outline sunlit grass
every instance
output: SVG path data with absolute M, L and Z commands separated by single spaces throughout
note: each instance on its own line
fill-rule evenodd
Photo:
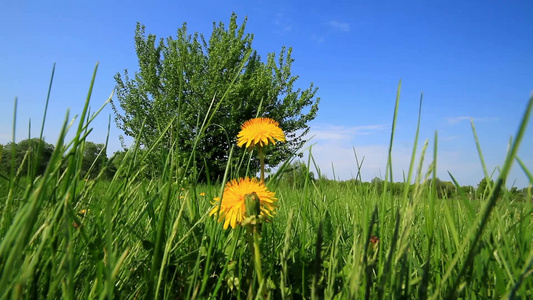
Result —
M 144 177 L 142 161 L 149 156 L 136 146 L 132 146 L 112 180 L 101 177 L 85 181 L 80 174 L 84 143 L 95 115 L 88 115 L 90 91 L 72 141 L 65 141 L 67 130 L 73 130 L 68 113 L 48 167 L 42 177 L 31 171 L 24 177 L 17 174 L 18 165 L 0 178 L 0 298 L 26 299 L 49 298 L 75 299 L 114 298 L 136 299 L 247 298 L 293 299 L 432 298 L 533 298 L 533 205 L 531 201 L 516 202 L 506 192 L 498 193 L 513 162 L 517 160 L 529 178 L 531 173 L 516 155 L 533 103 L 531 98 L 507 157 L 502 159 L 501 176 L 482 200 L 471 200 L 461 193 L 449 199 L 438 199 L 435 185 L 430 183 L 438 167 L 433 162 L 427 170 L 422 167 L 424 160 L 437 161 L 438 135 L 423 145 L 418 158 L 414 150 L 408 176 L 415 184 L 404 183 L 400 195 L 394 194 L 390 180 L 394 162 L 388 161 L 386 181 L 381 186 L 354 182 L 335 182 L 323 179 L 299 178 L 300 185 L 289 184 L 281 175 L 288 163 L 266 181 L 267 187 L 276 194 L 278 208 L 270 223 L 263 223 L 260 244 L 264 287 L 259 295 L 250 295 L 250 286 L 254 285 L 252 255 L 246 245 L 246 229 L 239 226 L 233 230 L 226 230 L 210 214 L 213 199 L 221 197 L 226 182 L 234 178 L 235 166 L 228 166 L 223 182 L 201 184 L 190 178 L 175 178 L 179 165 L 171 151 L 163 159 L 161 176 L 152 180 Z M 40 160 L 38 151 L 27 154 L 31 162 Z M 430 141 L 435 145 L 433 154 L 425 152 Z M 307 166 L 315 169 L 311 153 Z

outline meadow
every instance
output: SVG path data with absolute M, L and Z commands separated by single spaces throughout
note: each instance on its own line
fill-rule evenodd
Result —
M 436 178 L 436 164 L 423 168 L 423 160 L 436 161 L 439 138 L 435 136 L 433 153 L 425 153 L 429 143 L 417 146 L 418 132 L 414 140 L 411 164 L 400 194 L 393 193 L 388 177 L 394 166 L 389 162 L 382 187 L 354 182 L 337 182 L 303 175 L 290 182 L 283 175 L 290 161 L 266 179 L 266 187 L 276 195 L 278 207 L 270 222 L 264 222 L 259 226 L 238 226 L 226 229 L 211 214 L 214 198 L 222 197 L 226 183 L 235 177 L 237 166 L 228 165 L 222 182 L 203 183 L 178 175 L 186 173 L 171 151 L 163 158 L 161 177 L 148 179 L 143 176 L 142 162 L 157 145 L 142 152 L 137 145 L 131 146 L 112 180 L 81 177 L 81 160 L 86 139 L 90 132 L 91 121 L 98 114 L 88 114 L 90 94 L 74 128 L 68 113 L 48 166 L 41 176 L 31 170 L 39 159 L 39 148 L 27 153 L 25 166 L 28 175 L 22 176 L 18 165 L 0 177 L 0 299 L 378 299 L 456 299 L 533 298 L 533 201 L 515 202 L 503 185 L 512 163 L 517 160 L 532 183 L 533 176 L 516 156 L 533 106 L 533 97 L 529 102 L 496 182 L 476 200 L 471 200 L 458 187 L 455 197 L 440 198 L 430 179 Z M 72 140 L 64 139 L 68 130 L 76 133 Z M 306 165 L 311 169 L 315 168 L 311 153 Z M 249 159 L 258 159 L 252 155 L 242 158 L 244 168 Z

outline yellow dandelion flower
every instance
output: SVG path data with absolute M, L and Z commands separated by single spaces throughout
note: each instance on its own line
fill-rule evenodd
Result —
M 82 210 L 78 211 L 78 215 L 80 216 L 84 216 L 90 211 L 87 209 L 80 209 Z
M 268 145 L 270 143 L 275 144 L 276 140 L 283 142 L 285 141 L 285 136 L 283 130 L 279 127 L 279 123 L 274 120 L 270 118 L 255 118 L 245 122 L 241 127 L 241 130 L 238 135 L 238 140 L 237 145 L 241 148 L 244 144 L 248 149 L 257 145 L 261 147 Z
M 207 195 L 203 192 L 202 192 L 198 195 L 200 196 L 204 196 Z
M 245 195 L 255 192 L 259 199 L 261 207 L 261 214 L 265 216 L 272 216 L 277 206 L 275 203 L 277 200 L 275 197 L 275 193 L 268 191 L 265 185 L 254 178 L 251 179 L 247 177 L 236 180 L 232 180 L 226 184 L 221 202 L 220 199 L 216 199 L 214 205 L 215 205 L 209 213 L 211 215 L 215 215 L 219 210 L 219 215 L 218 222 L 224 222 L 223 228 L 226 229 L 230 226 L 234 228 L 246 218 Z

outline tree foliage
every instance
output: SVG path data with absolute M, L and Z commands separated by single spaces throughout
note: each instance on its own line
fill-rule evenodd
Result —
M 101 170 L 104 166 L 107 160 L 107 158 L 104 144 L 96 144 L 93 142 L 87 141 L 85 143 L 83 156 L 82 167 L 83 176 L 92 178 L 96 178 Z
M 428 180 L 428 184 L 433 185 L 434 183 L 437 194 L 438 199 L 449 199 L 456 195 L 457 195 L 457 190 L 455 186 L 452 182 L 448 181 L 443 181 L 438 178 L 432 179 L 432 178 Z
M 319 98 L 314 97 L 318 89 L 311 83 L 307 89 L 294 88 L 298 77 L 290 74 L 293 61 L 291 48 L 282 47 L 279 55 L 269 52 L 265 62 L 252 47 L 253 35 L 245 32 L 246 19 L 241 25 L 237 25 L 237 16 L 232 14 L 228 29 L 222 22 L 213 24 L 213 32 L 207 40 L 202 34 L 188 34 L 186 23 L 178 29 L 176 38 L 158 39 L 152 34 L 146 35 L 144 26 L 138 22 L 135 34 L 135 46 L 140 68 L 131 79 L 127 70 L 115 76 L 117 97 L 121 111 L 116 103 L 112 103 L 118 127 L 128 136 L 135 137 L 142 147 L 152 146 L 159 136 L 163 135 L 160 154 L 173 150 L 184 164 L 191 157 L 199 169 L 206 168 L 212 180 L 221 175 L 226 167 L 230 147 L 236 143 L 236 137 L 243 122 L 257 116 L 269 117 L 279 122 L 287 137 L 287 143 L 272 148 L 265 163 L 271 166 L 276 165 L 287 158 L 303 145 L 305 135 L 309 129 L 307 123 L 315 118 L 318 108 Z M 208 112 L 213 115 L 204 132 L 200 131 Z M 251 172 L 257 170 L 258 164 L 254 161 L 251 166 Z M 236 160 L 244 150 L 237 149 Z M 200 139 L 195 148 L 195 140 L 199 135 Z M 205 169 L 199 175 L 206 174 Z M 170 125 L 170 130 L 163 131 Z
M 488 180 L 484 177 L 485 178 L 482 178 L 478 184 L 477 193 L 479 198 L 481 198 L 488 197 L 488 196 L 490 193 L 495 184 L 493 180 L 486 181 Z
M 299 160 L 294 162 L 285 169 L 282 176 L 282 180 L 291 186 L 297 188 L 301 188 L 307 183 L 316 181 L 314 173 L 310 170 L 308 166 L 302 161 Z
M 38 138 L 32 138 L 23 140 L 17 143 L 10 142 L 4 146 L 0 145 L 0 174 L 6 175 L 10 175 L 12 166 L 17 174 L 22 176 L 29 175 L 35 176 L 42 175 L 45 171 L 49 163 L 55 149 L 54 145 L 48 143 Z M 96 144 L 87 140 L 84 147 L 83 158 L 81 164 L 81 176 L 86 176 L 87 174 L 92 178 L 96 178 L 101 171 L 105 167 L 107 160 L 104 144 Z M 109 178 L 113 174 L 109 172 L 104 175 Z
M 27 175 L 29 170 L 37 175 L 43 174 L 54 150 L 54 146 L 45 142 L 46 141 L 36 138 L 22 140 L 18 143 L 11 142 L 2 147 L 0 163 L 0 172 L 4 174 L 10 174 L 11 166 L 14 166 L 16 172 L 18 170 L 20 175 Z M 14 151 L 14 157 L 12 157 L 12 151 Z

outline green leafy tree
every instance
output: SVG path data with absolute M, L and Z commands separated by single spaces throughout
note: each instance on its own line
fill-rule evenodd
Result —
M 521 194 L 522 194 L 525 201 L 529 201 L 533 202 L 533 198 L 532 187 L 531 182 L 528 187 L 523 187 L 525 188 L 521 189 Z
M 108 178 L 111 178 L 115 176 L 118 171 L 121 167 L 126 168 L 128 167 L 128 163 L 132 160 L 126 160 L 127 158 L 127 149 L 123 149 L 125 150 L 120 150 L 115 152 L 108 161 L 107 164 L 106 174 Z M 122 177 L 124 175 L 124 171 L 120 176 Z
M 3 153 L 4 147 L 1 143 L 0 146 L 0 168 L 2 167 L 3 157 Z
M 435 178 L 435 180 L 431 179 L 428 181 L 430 185 L 435 185 L 437 196 L 440 199 L 447 199 L 451 198 L 455 195 L 457 194 L 456 188 L 454 184 L 452 182 L 448 181 L 443 181 L 438 178 Z
M 507 194 L 510 200 L 513 201 L 524 201 L 526 197 L 526 195 L 520 190 L 515 186 L 514 186 L 510 188 Z
M 270 149 L 266 162 L 267 166 L 274 166 L 286 159 L 305 143 L 304 137 L 309 129 L 307 123 L 315 118 L 318 108 L 319 98 L 314 97 L 318 89 L 311 84 L 307 89 L 294 88 L 298 76 L 291 75 L 291 67 L 294 60 L 291 56 L 292 49 L 283 47 L 277 58 L 274 53 L 269 53 L 265 62 L 252 47 L 253 35 L 245 33 L 246 19 L 239 27 L 236 14 L 232 14 L 228 29 L 223 23 L 213 24 L 213 31 L 209 39 L 198 33 L 189 35 L 186 23 L 178 30 L 176 38 L 158 39 L 153 34 L 145 35 L 145 26 L 137 24 L 135 35 L 135 47 L 139 62 L 139 69 L 131 79 L 128 72 L 115 75 L 117 98 L 121 111 L 116 103 L 112 103 L 118 127 L 128 136 L 136 137 L 143 148 L 153 145 L 158 137 L 164 133 L 161 145 L 153 155 L 154 169 L 161 168 L 161 161 L 171 150 L 185 165 L 191 156 L 200 177 L 220 178 L 226 166 L 230 147 L 236 144 L 236 137 L 242 124 L 247 120 L 259 116 L 272 118 L 279 122 L 287 137 L 287 142 Z M 212 118 L 207 122 L 205 131 L 201 132 L 202 125 L 208 113 Z M 258 168 L 258 162 L 253 161 L 250 169 L 253 175 Z M 239 158 L 244 149 L 236 149 L 235 159 Z M 199 135 L 200 139 L 195 148 L 195 140 Z
M 477 187 L 476 194 L 479 199 L 486 198 L 490 195 L 491 191 L 495 186 L 495 184 L 494 180 L 489 180 L 488 182 L 486 178 L 483 178 L 478 184 L 478 189 Z M 498 191 L 498 196 L 500 196 L 501 192 L 502 191 Z
M 39 175 L 43 174 L 48 164 L 54 150 L 54 146 L 45 142 L 46 141 L 36 138 L 22 140 L 18 143 L 11 142 L 4 146 L 1 152 L 0 167 L 0 172 L 6 174 L 10 174 L 12 159 L 12 153 L 14 147 L 15 149 L 14 164 L 16 172 L 20 169 L 20 175 L 27 175 L 29 169 L 35 175 Z
M 475 189 L 474 187 L 470 185 L 465 185 L 467 186 L 461 186 L 461 189 L 465 196 L 466 196 L 470 199 L 472 199 L 475 194 Z
M 97 177 L 99 173 L 104 166 L 107 159 L 105 149 L 105 144 L 96 144 L 93 142 L 87 141 L 85 143 L 83 155 L 82 166 L 82 172 L 84 176 L 88 175 L 89 177 L 93 178 Z
M 383 182 L 383 180 L 382 179 L 378 177 L 374 177 L 371 181 L 372 184 L 382 184 Z
M 296 161 L 287 167 L 282 176 L 282 180 L 294 187 L 298 187 L 299 188 L 303 187 L 306 182 L 316 181 L 314 174 L 303 161 Z
M 1 147 L 0 158 L 0 173 L 2 173 L 6 175 L 10 173 L 11 163 L 11 148 L 13 147 L 13 143 L 9 143 Z M 15 146 L 16 148 L 16 143 Z
M 374 177 L 370 182 L 372 186 L 377 190 L 375 191 L 382 192 L 384 187 L 384 182 L 381 178 L 377 177 Z

